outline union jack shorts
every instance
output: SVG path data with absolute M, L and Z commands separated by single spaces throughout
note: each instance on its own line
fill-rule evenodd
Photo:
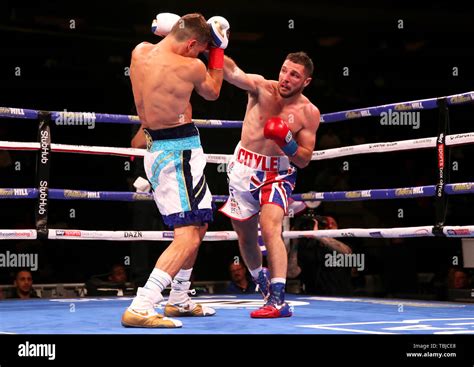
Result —
M 244 221 L 249 219 L 260 212 L 261 206 L 265 204 L 274 204 L 280 206 L 284 211 L 287 214 L 289 204 L 288 200 L 295 186 L 297 171 L 295 166 L 291 165 L 287 156 L 267 156 L 256 153 L 243 148 L 239 143 L 230 162 L 228 167 L 229 189 L 229 197 L 223 207 L 218 210 L 224 214 L 233 219 Z

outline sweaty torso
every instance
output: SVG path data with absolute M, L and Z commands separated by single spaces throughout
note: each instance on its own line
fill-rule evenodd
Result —
M 260 89 L 257 95 L 249 94 L 249 99 L 242 129 L 241 141 L 241 145 L 248 150 L 265 155 L 274 156 L 283 154 L 282 152 L 274 142 L 264 137 L 264 126 L 266 121 L 271 117 L 280 117 L 287 122 L 294 137 L 296 138 L 299 131 L 303 128 L 305 120 L 305 115 L 308 105 L 311 105 L 308 99 L 302 95 L 292 104 L 285 105 L 283 99 L 279 94 L 277 81 L 271 81 L 258 88 Z
M 162 49 L 159 43 L 155 45 L 147 43 L 141 43 L 134 51 L 131 64 L 130 75 L 136 108 L 144 128 L 157 129 L 171 128 L 191 121 L 191 106 L 189 102 L 194 86 L 192 81 L 193 59 L 184 57 Z

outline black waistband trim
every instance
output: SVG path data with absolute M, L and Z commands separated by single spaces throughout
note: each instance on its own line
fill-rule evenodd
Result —
M 197 127 L 192 123 L 187 123 L 176 127 L 165 129 L 153 130 L 148 128 L 144 128 L 144 131 L 150 135 L 153 141 L 158 140 L 164 140 L 182 138 L 190 137 L 199 135 Z

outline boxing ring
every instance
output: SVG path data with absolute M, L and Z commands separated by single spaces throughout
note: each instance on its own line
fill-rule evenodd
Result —
M 86 334 L 145 333 L 185 334 L 202 333 L 234 333 L 245 334 L 262 333 L 295 334 L 400 334 L 458 334 L 474 334 L 474 304 L 377 299 L 315 297 L 288 295 L 288 300 L 295 309 L 294 318 L 274 320 L 249 320 L 249 309 L 258 307 L 262 301 L 256 296 L 216 296 L 197 297 L 199 302 L 208 304 L 218 310 L 217 315 L 209 318 L 186 318 L 184 328 L 165 330 L 125 329 L 120 326 L 120 315 L 130 302 L 129 298 L 110 298 L 60 299 L 0 302 L 0 312 L 7 317 L 0 318 L 0 333 Z M 448 196 L 474 194 L 474 182 L 449 183 L 449 151 L 451 147 L 474 143 L 474 132 L 449 134 L 449 107 L 474 102 L 474 91 L 445 97 L 411 101 L 325 114 L 321 116 L 322 124 L 378 116 L 390 110 L 404 112 L 438 109 L 439 114 L 438 135 L 434 137 L 348 146 L 313 152 L 312 161 L 316 161 L 363 154 L 393 152 L 422 149 L 437 149 L 437 183 L 425 186 L 326 192 L 306 192 L 292 195 L 292 199 L 299 201 L 349 201 L 406 199 L 424 197 L 434 197 L 436 213 L 435 223 L 414 227 L 382 228 L 347 228 L 335 230 L 301 231 L 283 231 L 284 239 L 324 237 L 404 238 L 411 237 L 452 237 L 457 238 L 474 237 L 474 225 L 454 226 L 445 225 Z M 134 157 L 143 157 L 145 149 L 57 144 L 52 142 L 50 127 L 57 119 L 73 119 L 98 123 L 139 124 L 138 116 L 89 113 L 39 111 L 19 108 L 0 108 L 0 117 L 7 118 L 35 120 L 39 122 L 38 142 L 0 141 L 0 149 L 38 152 L 37 169 L 37 187 L 25 188 L 0 188 L 0 200 L 36 199 L 36 228 L 20 230 L 14 229 L 0 229 L 0 240 L 61 240 L 172 241 L 173 231 L 136 231 L 132 229 L 118 231 L 48 228 L 48 201 L 53 200 L 140 201 L 154 201 L 151 193 L 74 190 L 49 187 L 51 153 L 89 154 Z M 200 128 L 240 128 L 243 121 L 195 119 L 195 124 Z M 203 241 L 225 241 L 238 239 L 234 231 L 208 231 Z M 232 156 L 223 154 L 205 154 L 209 164 L 226 164 Z M 214 202 L 224 202 L 228 197 L 224 195 L 213 195 Z
M 295 309 L 294 317 L 275 319 L 250 319 L 249 313 L 261 306 L 262 300 L 258 295 L 221 295 L 197 297 L 198 302 L 215 308 L 217 312 L 213 317 L 191 317 L 183 318 L 183 328 L 164 329 L 123 328 L 119 321 L 124 310 L 130 305 L 132 297 L 77 298 L 63 299 L 9 300 L 0 302 L 0 334 L 263 334 L 399 334 L 434 334 L 439 335 L 474 334 L 474 305 L 456 303 L 424 301 L 304 296 L 287 294 L 286 299 Z M 165 301 L 160 305 L 164 309 Z

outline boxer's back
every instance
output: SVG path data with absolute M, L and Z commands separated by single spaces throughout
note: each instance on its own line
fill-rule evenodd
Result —
M 153 129 L 160 129 L 173 127 L 190 121 L 191 117 L 188 110 L 189 100 L 194 87 L 193 80 L 193 64 L 196 60 L 178 55 L 160 47 L 160 44 L 154 45 L 147 43 L 142 43 L 133 51 L 130 74 L 135 102 L 143 127 Z

